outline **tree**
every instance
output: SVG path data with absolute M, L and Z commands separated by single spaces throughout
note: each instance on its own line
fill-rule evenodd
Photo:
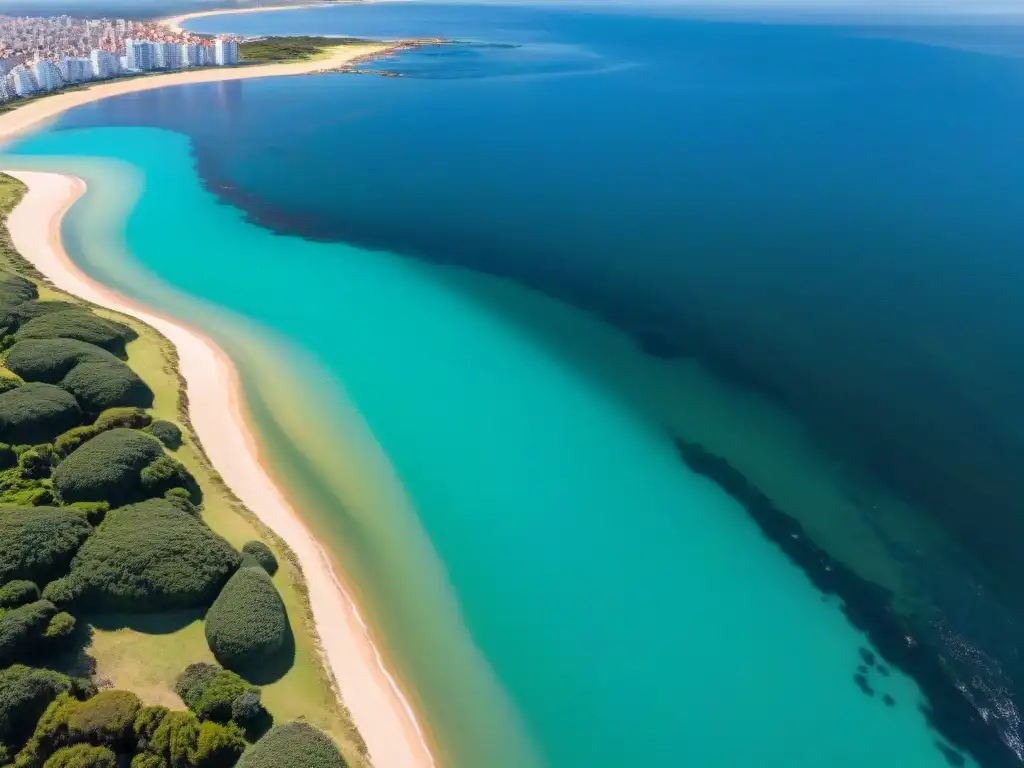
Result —
M 0 670 L 0 741 L 12 751 L 18 750 L 31 734 L 35 725 L 49 705 L 59 694 L 71 691 L 72 683 L 68 676 L 49 670 L 37 669 L 19 664 Z
M 101 608 L 124 611 L 151 612 L 209 605 L 240 562 L 240 556 L 224 539 L 216 535 L 199 519 L 163 498 L 150 500 L 111 510 L 100 527 L 75 557 L 68 577 L 48 586 L 44 593 L 49 595 L 58 590 L 62 601 L 79 600 Z
M 201 720 L 210 720 L 226 722 L 232 719 L 234 707 L 237 700 L 245 694 L 255 692 L 257 705 L 259 701 L 259 691 L 235 673 L 206 663 L 195 663 L 187 667 L 178 678 L 175 689 L 186 705 Z
M 237 768 L 347 768 L 347 764 L 334 742 L 326 735 L 308 723 L 297 721 L 274 727 L 246 752 L 237 763 Z
M 275 574 L 278 568 L 278 562 L 272 550 L 264 543 L 260 541 L 249 541 L 242 548 L 243 556 L 247 555 L 261 567 L 271 576 Z
M 83 517 L 69 510 L 51 507 L 22 507 L 10 505 L 0 505 L 0 569 L 0 581 L 17 579 L 45 583 L 65 573 L 74 555 L 93 530 Z
M 75 397 L 60 387 L 45 383 L 28 383 L 0 393 L 0 440 L 10 444 L 36 444 L 50 441 L 63 432 L 81 423 L 84 415 Z
M 286 644 L 290 631 L 286 609 L 268 574 L 260 568 L 241 568 L 232 576 L 211 607 L 206 617 L 205 632 L 208 644 L 218 661 L 227 668 L 243 670 L 254 665 L 262 665 Z

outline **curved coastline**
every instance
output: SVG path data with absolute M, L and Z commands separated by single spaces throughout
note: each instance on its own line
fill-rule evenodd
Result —
M 61 243 L 60 226 L 64 215 L 87 188 L 80 178 L 50 172 L 5 170 L 28 186 L 28 192 L 7 221 L 16 249 L 56 287 L 111 310 L 127 314 L 155 328 L 173 344 L 179 356 L 179 371 L 185 384 L 191 422 L 212 464 L 241 501 L 291 549 L 301 567 L 323 660 L 346 707 L 350 710 L 375 766 L 429 768 L 437 765 L 423 728 L 376 645 L 349 591 L 330 564 L 329 558 L 261 463 L 259 446 L 247 422 L 238 372 L 226 353 L 202 333 L 138 303 L 88 277 L 71 261 Z
M 198 83 L 217 82 L 255 78 L 303 75 L 333 71 L 367 59 L 388 54 L 424 42 L 411 40 L 400 40 L 386 43 L 369 43 L 339 46 L 328 58 L 277 64 L 257 64 L 232 68 L 216 67 L 162 74 L 140 76 L 103 82 L 81 90 L 58 92 L 18 106 L 10 112 L 0 115 L 0 143 L 6 142 L 17 135 L 38 127 L 69 109 L 109 97 L 161 88 Z
M 176 32 L 184 31 L 181 24 L 191 19 L 203 17 L 246 13 L 280 11 L 319 7 L 328 3 L 315 2 L 290 5 L 277 5 L 251 8 L 217 9 L 194 12 L 161 19 L 157 22 Z

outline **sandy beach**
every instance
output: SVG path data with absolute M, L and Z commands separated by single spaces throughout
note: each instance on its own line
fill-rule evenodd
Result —
M 386 43 L 371 43 L 340 46 L 330 57 L 311 61 L 303 61 L 274 64 L 259 64 L 229 68 L 209 67 L 163 74 L 146 75 L 103 82 L 84 89 L 59 92 L 24 104 L 0 116 L 0 143 L 56 117 L 66 110 L 108 97 L 160 88 L 198 83 L 280 76 L 302 75 L 339 69 L 360 60 L 381 55 L 410 46 L 410 41 L 397 41 Z
M 340 693 L 368 747 L 373 764 L 379 768 L 426 768 L 436 765 L 421 728 L 394 678 L 389 674 L 357 608 L 322 549 L 261 463 L 258 445 L 246 421 L 240 381 L 233 363 L 221 349 L 199 332 L 131 300 L 87 277 L 68 257 L 61 242 L 60 225 L 63 215 L 87 189 L 84 180 L 55 173 L 5 170 L 28 186 L 29 192 L 7 220 L 14 245 L 54 286 L 101 306 L 135 317 L 158 330 L 176 346 L 188 397 L 191 420 L 204 449 L 222 477 L 242 501 L 293 550 L 301 565 L 324 658 L 340 688 Z M 6 138 L 9 126 L 0 121 L 0 139 Z
M 211 16 L 245 13 L 281 11 L 322 6 L 326 3 L 305 3 L 299 4 L 246 8 L 211 10 L 190 13 L 164 19 L 159 22 L 176 32 L 184 31 L 180 25 L 190 19 Z

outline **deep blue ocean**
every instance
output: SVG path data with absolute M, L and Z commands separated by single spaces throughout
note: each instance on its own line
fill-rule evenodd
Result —
M 197 19 L 189 27 L 198 32 L 353 35 L 374 38 L 437 36 L 453 41 L 361 65 L 361 73 L 203 84 L 122 96 L 70 111 L 28 153 L 67 152 L 58 136 L 72 131 L 99 154 L 114 153 L 112 126 L 160 128 L 185 135 L 204 188 L 257 224 L 280 235 L 359 247 L 501 279 L 597 317 L 640 345 L 642 364 L 612 362 L 599 344 L 489 281 L 450 278 L 461 298 L 515 328 L 661 429 L 687 468 L 726 492 L 824 596 L 837 595 L 844 614 L 886 662 L 912 678 L 923 692 L 922 710 L 946 762 L 1008 765 L 1020 756 L 1019 698 L 1024 516 L 1024 269 L 1024 26 L 909 17 L 697 17 L 667 8 L 514 6 L 388 2 L 323 9 Z M 670 765 L 673 695 L 719 707 L 725 694 L 685 688 L 688 676 L 703 680 L 698 624 L 713 638 L 726 622 L 713 605 L 690 597 L 646 607 L 655 635 L 659 610 L 673 615 L 651 656 L 676 664 L 651 707 L 629 702 L 611 762 L 628 760 L 631 733 L 650 748 L 633 753 L 644 764 Z M 608 698 L 573 699 L 586 685 L 529 676 L 530 652 L 505 648 L 491 659 L 551 766 L 591 765 L 600 753 L 564 739 L 570 719 L 577 734 L 616 722 L 607 713 L 620 677 L 585 681 Z M 733 660 L 766 680 L 756 699 L 737 694 L 717 733 L 682 753 L 704 765 L 733 765 L 728 742 L 772 718 L 773 697 L 791 702 L 801 688 L 763 673 L 788 650 L 737 630 Z M 424 521 L 464 603 L 472 635 L 489 655 L 506 627 L 483 617 L 491 596 L 473 578 L 472 541 L 446 542 L 444 525 Z M 863 654 L 841 678 L 880 705 L 884 682 Z M 173 284 L 224 302 L 182 263 L 160 268 L 148 266 Z M 158 136 L 125 133 L 125 157 L 135 164 L 162 141 Z M 828 758 L 825 736 L 793 751 L 791 765 L 819 764 Z M 554 546 L 537 570 L 557 575 L 561 560 Z M 659 578 L 662 551 L 651 545 L 651 584 Z M 572 477 L 599 497 L 603 477 Z M 307 266 L 282 236 L 282 259 Z M 865 741 L 887 737 L 865 716 Z M 835 721 L 861 722 L 836 701 Z M 643 659 L 613 661 L 648 675 Z M 693 649 L 672 654 L 671 643 L 693 641 Z M 849 752 L 835 764 L 863 765 Z M 565 680 L 582 670 L 566 661 Z M 563 652 L 582 657 L 582 641 Z M 646 518 L 623 508 L 623 520 Z M 571 510 L 583 526 L 588 510 Z

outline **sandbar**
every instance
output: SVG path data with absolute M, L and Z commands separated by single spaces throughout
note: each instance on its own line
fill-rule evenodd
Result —
M 369 750 L 371 760 L 377 768 L 430 768 L 436 764 L 424 733 L 410 705 L 386 667 L 355 604 L 324 551 L 262 464 L 259 447 L 247 421 L 239 374 L 230 358 L 211 340 L 197 330 L 134 301 L 91 279 L 74 264 L 63 247 L 60 231 L 63 215 L 87 189 L 84 180 L 62 174 L 4 169 L 27 185 L 29 191 L 7 220 L 14 247 L 56 287 L 98 305 L 134 317 L 161 332 L 178 350 L 180 375 L 184 378 L 192 426 L 214 466 L 240 500 L 291 548 L 301 565 L 324 660 L 337 684 L 340 697 L 349 710 Z M 0 119 L 0 141 L 26 125 Z

